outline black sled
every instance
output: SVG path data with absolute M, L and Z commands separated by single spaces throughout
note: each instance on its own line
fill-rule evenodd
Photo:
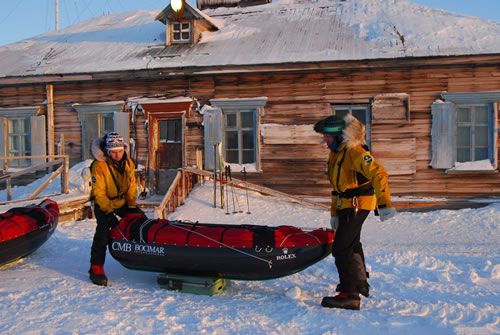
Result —
M 308 231 L 290 226 L 273 227 L 253 225 L 232 225 L 183 222 L 185 221 L 150 220 L 139 214 L 130 214 L 125 217 L 111 231 L 109 249 L 112 256 L 125 267 L 132 269 L 180 275 L 208 277 L 242 280 L 262 280 L 282 277 L 301 271 L 328 256 L 331 252 L 334 235 L 332 230 L 324 228 Z
M 32 253 L 45 243 L 56 229 L 58 222 L 59 209 L 57 203 L 48 199 L 43 201 L 38 205 L 23 207 L 13 208 L 4 213 L 0 214 L 0 266 L 15 261 Z

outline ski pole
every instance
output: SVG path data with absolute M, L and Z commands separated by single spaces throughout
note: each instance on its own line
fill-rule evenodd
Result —
M 228 215 L 230 214 L 229 211 L 228 191 L 228 184 L 227 186 L 228 177 L 227 168 L 225 168 L 225 178 L 224 178 L 226 185 L 225 189 L 226 197 L 225 195 L 226 201 L 226 213 L 224 214 Z
M 235 201 L 234 187 L 231 182 L 231 191 L 233 206 L 233 214 L 237 213 L 238 211 L 236 210 Z M 226 168 L 228 172 L 229 179 L 232 183 L 232 178 L 230 165 L 227 165 Z M 238 210 L 241 212 L 240 210 L 239 203 L 238 204 Z M 236 201 L 238 200 L 236 196 Z
M 224 192 L 223 173 L 223 160 L 222 147 L 222 143 L 218 143 L 217 145 L 218 157 L 219 161 L 220 181 L 220 194 L 221 208 L 224 208 Z
M 243 173 L 245 185 L 246 196 L 247 204 L 247 213 L 245 214 L 251 214 L 249 207 L 249 203 L 248 190 L 246 183 L 247 183 L 246 178 L 246 170 L 244 166 L 243 171 Z
M 213 149 L 214 147 L 214 151 L 213 171 L 213 181 L 214 185 L 213 194 L 213 200 L 214 208 L 216 208 L 216 192 L 217 184 L 216 186 L 217 180 L 217 170 L 216 166 L 217 150 L 217 144 L 214 144 Z

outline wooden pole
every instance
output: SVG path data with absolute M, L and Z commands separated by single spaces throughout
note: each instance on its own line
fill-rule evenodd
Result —
M 202 151 L 200 148 L 196 148 L 196 167 L 201 170 L 203 169 L 203 160 Z M 203 177 L 203 176 L 198 175 L 197 178 L 198 184 L 202 184 L 204 178 Z
M 3 159 L 4 157 L 3 161 L 2 166 L 3 164 L 3 169 L 5 172 L 8 168 L 8 158 L 7 160 L 8 154 L 8 149 L 7 151 L 8 145 L 7 147 L 8 139 L 8 131 L 5 131 L 8 129 L 7 118 L 2 118 L 0 121 L 4 123 L 3 125 L 4 133 L 0 136 L 3 136 L 3 142 L 4 146 L 3 151 L 4 152 Z
M 186 199 L 186 175 L 188 174 L 182 171 L 181 172 L 181 180 L 182 186 L 181 184 L 182 190 L 182 195 L 180 205 L 184 204 Z
M 66 188 L 65 189 L 67 172 L 66 168 L 66 164 L 65 164 L 64 164 L 62 173 L 60 181 L 61 183 L 61 192 L 64 193 L 69 193 L 64 191 L 68 188 Z M 58 141 L 57 148 L 57 154 L 60 155 L 64 155 L 64 145 L 65 147 L 64 140 L 64 133 L 61 133 L 59 143 Z M 65 159 L 65 163 L 66 163 L 66 157 Z
M 12 191 L 11 180 L 10 178 L 6 180 L 6 185 L 7 201 L 13 200 L 12 199 Z
M 62 193 L 67 194 L 69 193 L 69 156 L 65 156 L 64 161 L 64 171 L 61 179 L 63 180 L 62 191 Z
M 53 84 L 46 84 L 47 104 L 47 116 L 46 114 L 47 122 L 47 137 L 48 149 L 49 161 L 52 161 L 54 158 L 55 139 L 54 132 L 54 103 Z
M 58 32 L 59 30 L 59 0 L 55 0 L 55 31 Z

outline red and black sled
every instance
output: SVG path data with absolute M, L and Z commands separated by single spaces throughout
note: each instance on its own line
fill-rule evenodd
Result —
M 59 208 L 56 202 L 48 199 L 43 201 L 38 205 L 34 205 L 25 207 L 11 208 L 7 212 L 0 214 L 0 265 L 6 264 L 28 255 L 37 250 L 52 234 L 58 225 Z
M 132 269 L 191 276 L 212 277 L 242 280 L 263 280 L 286 276 L 300 271 L 319 261 L 330 254 L 334 236 L 334 231 L 325 228 L 308 231 L 290 226 L 273 227 L 253 225 L 233 225 L 198 223 L 180 221 L 152 220 L 138 214 L 131 214 L 124 217 L 111 231 L 109 249 L 112 256 L 125 267 Z

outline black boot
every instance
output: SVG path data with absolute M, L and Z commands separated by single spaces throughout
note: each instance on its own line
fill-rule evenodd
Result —
M 361 253 L 354 253 L 352 257 L 352 270 L 356 278 L 357 278 L 355 287 L 357 292 L 361 294 L 366 297 L 369 297 L 369 286 L 367 280 L 369 274 L 366 270 L 366 268 L 364 260 L 364 256 L 361 249 Z
M 93 284 L 101 286 L 107 286 L 108 280 L 108 279 L 104 272 L 103 267 L 102 265 L 91 265 L 91 267 L 89 271 L 89 277 Z
M 359 282 L 356 286 L 356 291 L 362 295 L 368 298 L 369 296 L 369 288 L 370 286 L 367 281 L 361 281 L 363 282 Z M 339 283 L 336 288 L 336 292 L 340 292 L 344 291 L 342 285 Z
M 369 297 L 369 288 L 370 286 L 366 280 L 364 281 L 362 281 L 357 284 L 356 287 L 357 292 L 366 297 Z
M 360 310 L 360 296 L 356 293 L 344 293 L 342 292 L 337 295 L 333 297 L 324 297 L 321 302 L 322 307 L 333 308 L 345 309 L 352 310 Z

